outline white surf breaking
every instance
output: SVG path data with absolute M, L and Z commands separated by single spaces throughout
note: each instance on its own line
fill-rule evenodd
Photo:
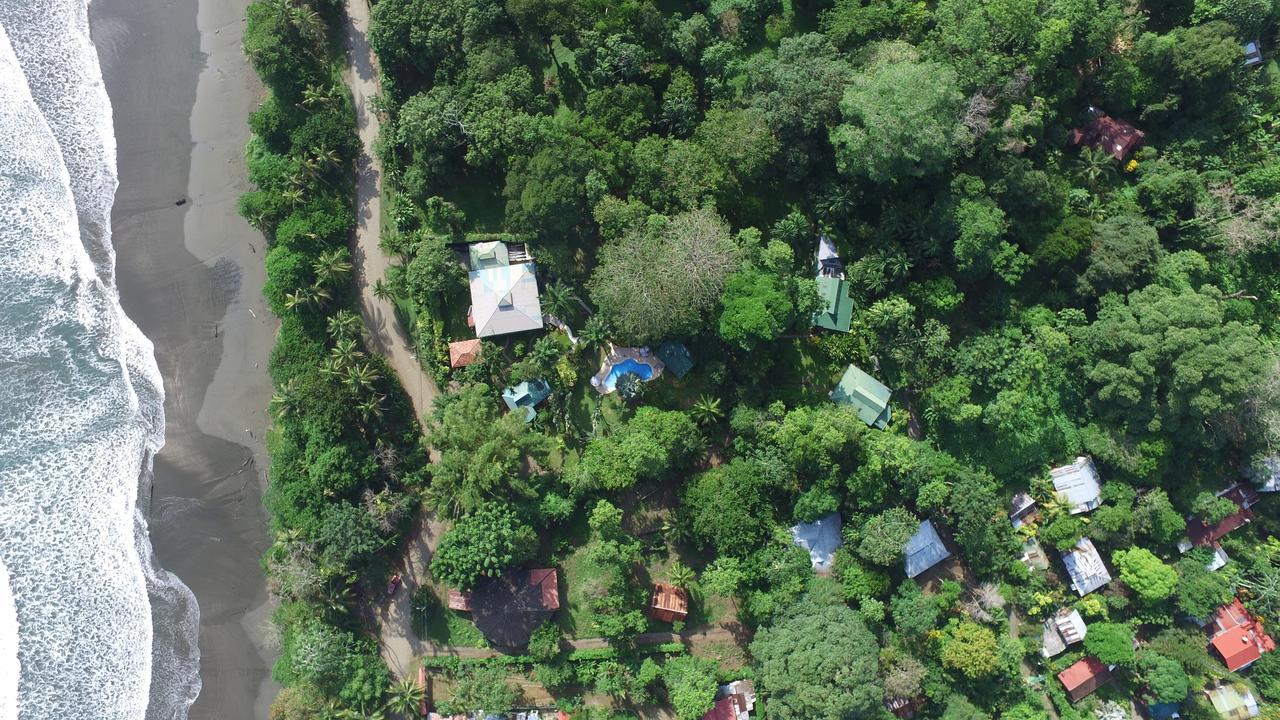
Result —
M 12 654 L 22 671 L 6 675 L 16 678 L 16 717 L 27 720 L 79 717 L 181 720 L 198 692 L 197 611 L 193 594 L 172 575 L 154 565 L 139 489 L 149 494 L 152 457 L 164 442 L 163 391 L 151 344 L 118 306 L 109 218 L 117 181 L 111 111 L 89 33 L 85 0 L 0 0 L 0 372 L 9 381 L 0 392 L 0 562 L 8 570 L 17 649 L 0 629 L 0 664 Z

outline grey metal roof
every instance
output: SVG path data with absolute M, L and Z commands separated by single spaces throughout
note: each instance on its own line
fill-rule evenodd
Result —
M 917 532 L 907 541 L 904 549 L 906 575 L 913 578 L 927 570 L 951 555 L 930 520 L 923 520 Z
M 1082 597 L 1102 587 L 1111 581 L 1111 577 L 1102 558 L 1089 538 L 1082 538 L 1073 549 L 1062 553 L 1062 560 L 1071 578 L 1070 586 Z
M 1100 503 L 1101 480 L 1091 457 L 1080 456 L 1072 464 L 1052 469 L 1050 473 L 1056 492 L 1065 497 L 1070 508 L 1070 514 L 1079 514 L 1096 508 Z
M 833 513 L 812 523 L 799 523 L 789 529 L 794 542 L 809 552 L 813 568 L 820 572 L 829 572 L 833 566 L 835 552 L 842 543 L 841 526 L 841 516 L 837 513 Z

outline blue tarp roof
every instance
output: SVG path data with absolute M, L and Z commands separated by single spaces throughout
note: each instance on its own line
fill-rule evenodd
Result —
M 926 520 L 921 522 L 918 531 L 907 542 L 904 548 L 905 568 L 908 577 L 915 577 L 950 556 L 949 552 L 942 541 L 931 521 Z
M 841 516 L 837 513 L 833 513 L 812 523 L 799 523 L 789 529 L 794 542 L 809 552 L 814 569 L 824 573 L 830 571 L 833 566 L 835 552 L 842 543 L 841 528 Z

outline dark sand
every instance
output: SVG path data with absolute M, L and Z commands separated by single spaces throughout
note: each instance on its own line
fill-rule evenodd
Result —
M 263 440 L 271 389 L 266 369 L 276 324 L 261 300 L 263 238 L 235 214 L 235 198 L 248 187 L 241 153 L 248 136 L 246 117 L 260 90 L 239 50 L 246 0 L 93 0 L 90 20 L 114 110 L 120 183 L 113 214 L 118 280 L 124 308 L 153 343 L 165 386 L 166 444 L 156 459 L 150 530 L 157 560 L 193 590 L 199 603 L 202 692 L 189 713 L 192 720 L 264 718 L 277 689 L 268 676 L 274 652 L 267 644 L 270 608 L 259 560 L 269 543 L 261 500 L 266 464 Z

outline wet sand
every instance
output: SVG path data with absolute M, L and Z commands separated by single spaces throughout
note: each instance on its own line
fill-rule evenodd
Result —
M 248 136 L 246 117 L 261 90 L 239 49 L 246 0 L 93 0 L 90 20 L 114 110 L 120 184 L 112 218 L 123 307 L 152 341 L 165 385 L 166 445 L 156 457 L 150 530 L 157 560 L 194 590 L 201 611 L 200 644 L 203 690 L 189 712 L 192 720 L 264 718 L 278 688 L 268 676 L 275 652 L 264 644 L 271 612 L 259 559 L 269 543 L 261 500 L 267 462 L 263 440 L 271 388 L 266 368 L 277 324 L 262 299 L 264 240 L 235 213 L 236 198 L 247 188 L 242 151 Z

